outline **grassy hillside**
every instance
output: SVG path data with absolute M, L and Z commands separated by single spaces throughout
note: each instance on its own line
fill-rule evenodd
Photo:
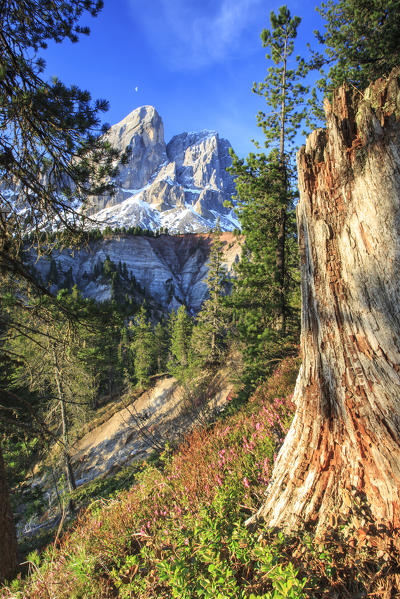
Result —
M 365 543 L 360 543 L 355 531 L 344 528 L 317 542 L 307 530 L 298 535 L 284 535 L 280 532 L 268 530 L 262 524 L 255 530 L 245 527 L 244 522 L 260 505 L 269 481 L 275 456 L 289 427 L 293 412 L 290 398 L 298 367 L 297 361 L 292 359 L 282 363 L 269 381 L 256 392 L 248 403 L 238 408 L 233 398 L 230 414 L 211 426 L 193 432 L 176 452 L 165 451 L 156 463 L 147 465 L 138 475 L 134 486 L 110 499 L 98 499 L 81 515 L 75 527 L 38 556 L 32 556 L 31 574 L 26 581 L 17 580 L 1 591 L 0 597 L 40 598 L 164 598 L 189 599 L 198 597 L 211 598 L 269 599 L 315 597 L 390 597 L 387 593 L 396 581 L 394 557 L 381 550 L 379 555 Z

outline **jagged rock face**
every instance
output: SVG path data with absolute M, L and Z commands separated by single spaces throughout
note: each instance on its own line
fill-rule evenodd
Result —
M 129 163 L 121 166 L 117 182 L 118 190 L 114 197 L 104 196 L 91 199 L 89 213 L 105 227 L 130 227 L 134 226 L 154 230 L 165 227 L 173 233 L 204 232 L 214 227 L 219 216 L 221 229 L 228 231 L 240 226 L 232 210 L 224 207 L 225 200 L 230 200 L 235 191 L 233 177 L 225 171 L 232 164 L 229 153 L 230 143 L 211 130 L 197 133 L 184 133 L 174 136 L 166 147 L 164 140 L 163 123 L 153 106 L 145 106 L 135 110 L 122 121 L 111 128 L 107 135 L 112 145 L 123 152 L 127 147 L 130 151 Z
M 176 162 L 177 177 L 182 184 L 189 184 L 193 183 L 195 187 L 199 188 L 221 190 L 231 194 L 235 191 L 232 178 L 227 174 L 226 169 L 232 162 L 229 154 L 230 144 L 227 140 L 219 138 L 216 132 L 205 131 L 198 133 L 184 133 L 173 137 L 167 146 L 167 155 L 170 162 Z
M 66 251 L 58 254 L 54 251 L 52 256 L 56 263 L 61 284 L 65 274 L 71 269 L 72 283 L 76 284 L 84 296 L 93 298 L 100 302 L 111 298 L 111 286 L 101 278 L 93 275 L 97 264 L 103 263 L 108 256 L 114 264 L 126 263 L 129 275 L 133 275 L 150 301 L 154 301 L 164 311 L 176 309 L 184 303 L 191 312 L 198 312 L 207 294 L 207 288 L 204 280 L 207 274 L 208 260 L 212 239 L 210 235 L 193 235 L 149 237 L 143 236 L 115 236 L 108 239 L 94 242 L 72 254 Z M 224 246 L 224 262 L 227 272 L 231 271 L 240 254 L 240 241 L 231 233 L 222 233 L 222 239 Z M 37 262 L 36 267 L 44 280 L 48 279 L 50 263 L 44 259 Z
M 92 212 L 96 212 L 100 209 L 123 202 L 134 190 L 138 190 L 144 187 L 159 169 L 160 165 L 167 161 L 163 122 L 153 106 L 144 106 L 132 112 L 120 122 L 112 126 L 107 134 L 107 138 L 111 145 L 123 151 L 127 148 L 130 152 L 128 165 L 121 165 L 118 177 L 118 184 L 119 188 L 116 195 L 111 198 L 107 196 L 94 199 Z
M 160 165 L 166 161 L 166 150 L 164 138 L 164 129 L 162 120 L 154 108 L 150 106 L 143 106 L 129 115 L 122 121 L 111 128 L 108 134 L 108 139 L 113 146 L 131 150 L 130 159 L 128 165 L 121 169 L 119 179 L 122 189 L 126 190 L 133 189 L 139 189 L 145 186 L 158 169 Z

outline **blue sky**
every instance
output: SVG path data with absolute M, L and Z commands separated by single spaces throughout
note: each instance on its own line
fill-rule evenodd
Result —
M 146 104 L 154 105 L 164 120 L 166 142 L 176 133 L 214 128 L 222 136 L 228 138 L 239 155 L 243 156 L 254 149 L 251 138 L 262 139 L 262 135 L 256 124 L 256 113 L 264 108 L 263 100 L 251 92 L 252 83 L 265 77 L 267 65 L 260 38 L 261 29 L 268 26 L 271 9 L 277 11 L 282 2 L 271 0 L 106 0 L 103 10 L 97 18 L 85 17 L 80 23 L 90 25 L 91 34 L 75 44 L 65 41 L 61 44 L 49 44 L 49 48 L 41 53 L 47 62 L 46 76 L 56 75 L 66 83 L 74 83 L 91 92 L 93 98 L 106 98 L 110 103 L 110 109 L 103 119 L 110 123 L 116 123 L 137 107 Z M 286 2 L 293 15 L 302 16 L 294 53 L 305 54 L 307 41 L 314 44 L 313 30 L 322 26 L 313 3 L 305 4 L 294 0 Z

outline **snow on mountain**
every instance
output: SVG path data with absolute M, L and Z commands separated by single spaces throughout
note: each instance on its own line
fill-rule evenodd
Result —
M 154 230 L 165 227 L 172 233 L 206 232 L 215 227 L 218 217 L 222 231 L 230 231 L 239 227 L 238 219 L 232 210 L 224 206 L 225 200 L 230 200 L 235 191 L 233 178 L 225 169 L 231 165 L 230 144 L 226 139 L 220 138 L 217 132 L 204 130 L 199 132 L 182 133 L 174 137 L 165 145 L 163 122 L 153 106 L 144 106 L 135 110 L 119 123 L 113 126 L 107 134 L 109 141 L 122 152 L 129 147 L 130 153 L 128 164 L 120 166 L 116 195 L 92 198 L 88 211 L 98 223 L 99 228 L 112 227 L 138 227 Z

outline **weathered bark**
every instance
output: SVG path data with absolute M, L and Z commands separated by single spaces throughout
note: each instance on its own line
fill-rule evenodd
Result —
M 314 131 L 298 154 L 300 199 L 297 211 L 302 275 L 302 366 L 297 380 L 294 398 L 297 408 L 294 420 L 276 461 L 266 501 L 255 518 L 264 518 L 270 526 L 296 527 L 301 523 L 314 523 L 321 532 L 334 514 L 347 520 L 354 495 L 366 500 L 374 521 L 399 527 L 400 521 L 400 88 L 400 69 L 396 69 L 386 80 L 379 80 L 362 94 L 342 87 L 326 107 L 328 129 Z
M 10 503 L 9 490 L 6 478 L 6 474 L 1 450 L 0 446 L 0 583 L 5 580 L 10 580 L 15 573 L 17 565 L 17 546 L 16 535 Z

